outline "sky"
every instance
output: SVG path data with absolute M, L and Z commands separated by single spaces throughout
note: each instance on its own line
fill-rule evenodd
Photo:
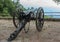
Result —
M 32 6 L 35 7 L 41 7 L 39 6 L 44 7 L 54 7 L 58 8 L 59 7 L 60 9 L 60 5 L 57 5 L 54 1 L 50 0 L 20 0 L 20 2 L 23 6 L 28 7 Z
M 60 12 L 59 8 L 60 10 L 60 5 L 56 5 L 58 4 L 51 0 L 20 0 L 20 2 L 25 8 L 30 7 L 38 8 L 39 7 L 43 7 L 45 11 L 55 11 Z

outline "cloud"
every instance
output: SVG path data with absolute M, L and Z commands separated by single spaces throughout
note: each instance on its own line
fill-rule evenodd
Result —
M 37 7 L 38 7 L 40 2 L 38 1 L 40 0 L 20 0 L 20 2 L 23 6 L 28 7 L 32 7 L 30 6 Z
M 59 7 L 60 9 L 60 5 L 57 5 L 54 1 L 50 0 L 20 0 L 20 3 L 25 7 L 41 7 L 39 6 L 44 7 L 54 7 L 58 8 Z

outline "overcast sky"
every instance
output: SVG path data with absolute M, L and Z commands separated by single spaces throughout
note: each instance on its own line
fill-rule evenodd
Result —
M 50 0 L 20 0 L 20 3 L 25 7 L 41 7 L 39 6 L 44 7 L 50 7 L 55 8 L 53 7 L 60 8 L 60 5 L 57 5 L 54 1 Z
M 55 1 L 49 0 L 20 0 L 20 2 L 25 8 L 29 7 L 33 7 L 38 8 L 39 7 L 43 7 L 45 12 L 60 12 L 60 3 L 58 6 L 57 3 L 53 2 Z M 51 13 L 50 15 L 52 15 Z M 56 13 L 55 15 L 57 15 Z M 58 13 L 58 15 L 59 15 L 59 14 Z

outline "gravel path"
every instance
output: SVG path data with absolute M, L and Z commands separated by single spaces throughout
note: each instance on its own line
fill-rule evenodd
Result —
M 55 22 L 49 21 L 45 21 L 43 29 L 41 32 L 38 32 L 36 29 L 34 21 L 29 22 L 32 23 L 30 25 L 30 29 L 28 33 L 26 34 L 23 29 L 21 32 L 15 40 L 11 42 L 60 42 L 60 22 Z M 0 20 L 0 42 L 6 42 L 6 40 L 9 36 L 11 32 L 12 33 L 15 29 L 14 25 L 13 24 L 12 20 Z

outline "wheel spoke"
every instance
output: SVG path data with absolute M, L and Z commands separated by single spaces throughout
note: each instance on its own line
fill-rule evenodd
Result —
M 24 29 L 25 33 L 27 33 L 29 31 L 30 23 L 31 22 L 27 22 Z

